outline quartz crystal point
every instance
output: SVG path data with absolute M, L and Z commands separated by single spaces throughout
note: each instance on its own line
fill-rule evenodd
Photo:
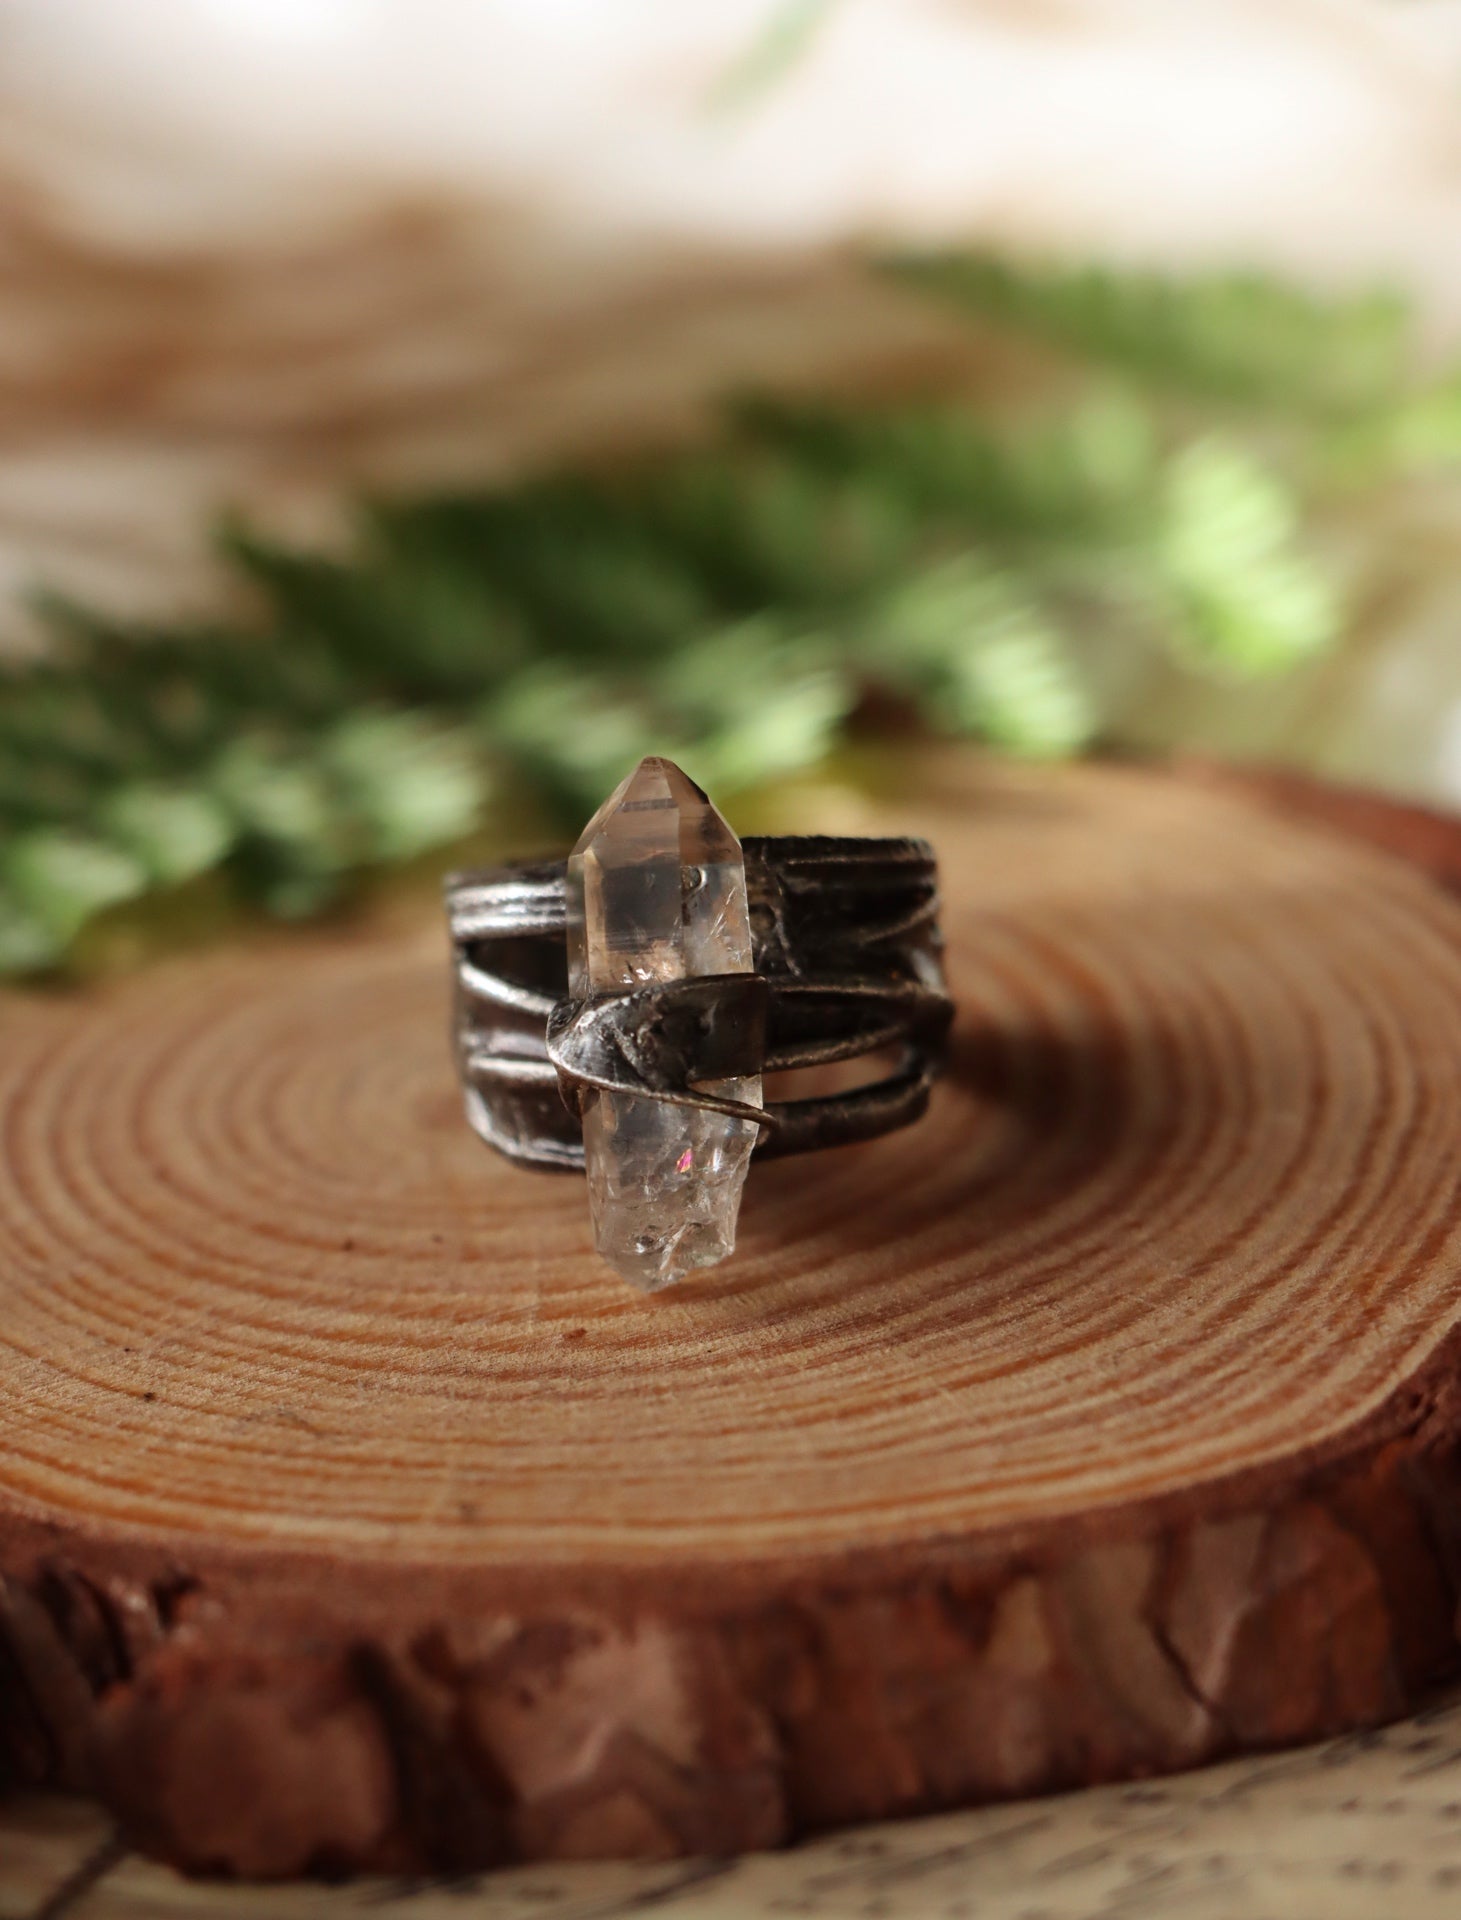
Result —
M 702 791 L 673 762 L 647 757 L 593 816 L 567 865 L 569 993 L 579 999 L 600 992 L 708 975 L 754 970 L 744 863 L 739 842 Z M 589 1090 L 583 1108 L 585 1158 L 597 1250 L 627 1281 L 647 1292 L 669 1285 L 693 1268 L 715 1264 L 733 1251 L 741 1193 L 757 1128 L 747 1120 L 615 1092 Z M 705 1089 L 759 1107 L 760 1076 L 704 1083 Z

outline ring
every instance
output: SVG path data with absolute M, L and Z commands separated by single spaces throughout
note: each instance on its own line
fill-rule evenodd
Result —
M 524 863 L 448 876 L 445 895 L 455 962 L 454 1042 L 468 1120 L 484 1141 L 518 1162 L 587 1171 L 597 1250 L 629 1282 L 649 1292 L 730 1255 L 750 1156 L 807 1151 L 869 1139 L 913 1122 L 925 1111 L 953 1013 L 942 969 L 936 856 L 923 840 L 800 836 L 736 838 L 704 793 L 670 760 L 646 758 L 594 815 L 567 862 Z M 880 1078 L 797 1098 L 765 1099 L 763 1076 L 891 1053 L 896 1057 Z

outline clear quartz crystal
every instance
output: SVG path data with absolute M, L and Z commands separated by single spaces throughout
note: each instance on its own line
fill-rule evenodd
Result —
M 568 863 L 568 949 L 570 993 L 576 998 L 607 990 L 753 969 L 745 870 L 739 841 L 700 789 L 673 762 L 655 756 L 644 760 L 590 820 Z M 692 1269 L 716 1263 L 732 1253 L 743 1184 L 757 1128 L 749 1121 L 629 1095 L 591 1091 L 583 1115 L 587 1175 L 598 1253 L 627 1280 L 645 1291 L 665 1287 Z M 707 1089 L 753 1106 L 761 1103 L 760 1077 L 707 1082 Z

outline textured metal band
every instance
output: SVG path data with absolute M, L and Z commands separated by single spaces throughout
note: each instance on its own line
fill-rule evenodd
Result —
M 757 1153 L 796 1152 L 868 1139 L 920 1117 L 942 1060 L 952 1009 L 942 974 L 936 857 L 922 840 L 794 836 L 743 840 L 756 973 L 703 977 L 573 1001 L 567 1000 L 565 863 L 525 864 L 451 876 L 445 890 L 456 967 L 455 1042 L 469 1120 L 483 1139 L 515 1160 L 581 1170 L 584 1158 L 576 1098 L 586 1086 L 603 1087 L 741 1114 L 738 1105 L 704 1093 L 699 1082 L 816 1066 L 896 1049 L 899 1061 L 890 1075 L 851 1090 L 744 1110 L 761 1128 Z

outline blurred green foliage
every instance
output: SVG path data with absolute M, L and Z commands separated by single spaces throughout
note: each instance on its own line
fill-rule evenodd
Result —
M 1071 753 L 1097 736 L 1102 719 L 1088 669 L 1091 638 L 1116 627 L 1204 672 L 1276 673 L 1320 651 L 1342 631 L 1346 611 L 1305 537 L 1337 475 L 1351 488 L 1415 464 L 1455 461 L 1461 445 L 1461 385 L 1415 377 L 1403 308 L 1386 297 L 1326 304 L 1249 276 L 1191 282 L 945 257 L 892 262 L 890 272 L 1046 354 L 1050 378 L 1020 404 L 983 411 L 945 400 L 893 406 L 742 404 L 716 444 L 597 474 L 562 474 L 482 493 L 369 504 L 344 557 L 293 552 L 238 526 L 222 534 L 228 558 L 255 591 L 256 618 L 194 630 L 139 631 L 54 600 L 45 609 L 57 643 L 48 657 L 0 677 L 0 971 L 20 973 L 62 965 L 88 921 L 119 904 L 224 874 L 233 894 L 285 918 L 325 909 L 364 871 L 409 861 L 473 835 L 505 787 L 529 793 L 544 823 L 570 833 L 641 752 L 668 751 L 723 797 L 797 772 L 824 758 L 856 714 L 893 713 L 1029 754 Z
M 1090 264 L 1019 265 L 993 256 L 934 254 L 899 258 L 890 268 L 909 284 L 1055 345 L 1125 369 L 1149 388 L 1162 386 L 1212 401 L 1275 406 L 1286 411 L 1344 418 L 1375 408 L 1390 409 L 1412 376 L 1412 344 L 1408 304 L 1394 292 L 1380 289 L 1339 301 L 1326 301 L 1295 286 L 1254 273 L 1228 273 L 1189 281 Z

